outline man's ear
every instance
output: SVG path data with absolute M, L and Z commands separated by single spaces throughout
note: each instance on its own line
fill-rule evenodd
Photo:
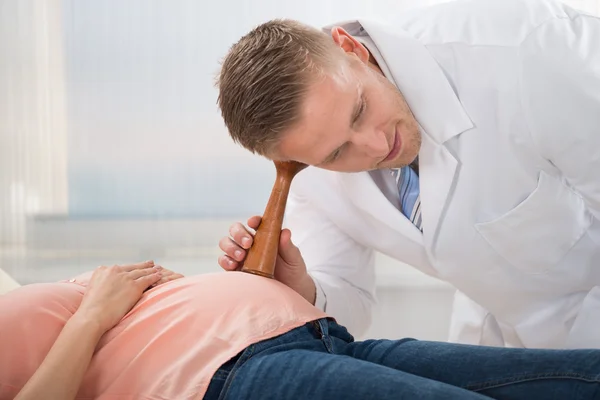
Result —
M 352 53 L 356 55 L 362 62 L 366 64 L 369 59 L 369 51 L 358 41 L 345 30 L 342 27 L 336 26 L 331 29 L 331 35 L 333 40 L 344 52 L 348 54 Z

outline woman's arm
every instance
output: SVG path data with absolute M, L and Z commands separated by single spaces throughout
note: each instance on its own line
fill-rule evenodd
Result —
M 40 366 L 32 377 L 18 394 L 15 400 L 44 399 L 71 399 L 75 398 L 84 375 L 87 369 L 97 344 L 105 331 L 97 322 L 75 312 L 66 324 L 53 346 Z
M 137 302 L 147 288 L 160 280 L 162 275 L 152 262 L 125 266 L 101 267 L 95 270 L 79 308 L 66 324 L 53 346 L 40 366 L 16 397 L 15 400 L 59 400 L 75 398 L 96 347 L 103 334 L 114 326 Z

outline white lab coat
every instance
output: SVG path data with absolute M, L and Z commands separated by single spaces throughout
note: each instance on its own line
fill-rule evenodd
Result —
M 457 287 L 450 341 L 504 346 L 561 348 L 600 347 L 600 20 L 554 2 L 505 0 L 474 0 L 453 2 L 410 13 L 383 23 L 365 20 L 358 21 L 373 39 L 424 132 L 419 156 L 423 235 L 385 198 L 368 173 L 338 173 L 310 167 L 294 178 L 285 219 L 318 287 L 317 304 L 359 336 L 367 329 L 375 296 L 374 251 L 381 252 Z

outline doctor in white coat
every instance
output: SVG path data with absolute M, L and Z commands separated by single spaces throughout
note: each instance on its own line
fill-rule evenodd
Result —
M 404 214 L 394 175 L 386 168 L 347 169 L 351 159 L 331 166 L 314 162 L 304 142 L 283 143 L 281 152 L 288 158 L 313 164 L 295 178 L 288 202 L 287 221 L 314 287 L 314 294 L 304 296 L 348 327 L 352 333 L 361 334 L 367 329 L 375 296 L 374 252 L 381 252 L 457 287 L 449 340 L 457 342 L 495 346 L 561 348 L 600 347 L 600 20 L 553 1 L 469 0 L 451 2 L 389 18 L 386 22 L 361 20 L 324 28 L 339 43 L 339 32 L 351 34 L 357 55 L 364 47 L 381 74 L 401 92 L 417 123 L 421 141 L 417 156 L 421 220 L 419 226 Z M 234 254 L 249 247 L 241 241 L 246 232 L 236 223 L 220 244 L 225 253 L 219 263 L 226 269 L 239 268 L 244 256 Z M 322 99 L 322 107 L 334 121 L 337 109 Z M 365 127 L 377 110 L 370 109 L 367 92 Z M 352 147 L 367 136 L 356 134 L 348 142 Z M 282 280 L 294 288 L 294 283 L 282 273 Z M 284 269 L 300 261 L 277 266 Z M 281 246 L 290 241 L 287 232 Z

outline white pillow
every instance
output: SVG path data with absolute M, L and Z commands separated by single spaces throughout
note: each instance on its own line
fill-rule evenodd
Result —
M 20 286 L 16 281 L 11 278 L 8 274 L 1 269 L 0 270 L 0 295 L 4 294 Z

